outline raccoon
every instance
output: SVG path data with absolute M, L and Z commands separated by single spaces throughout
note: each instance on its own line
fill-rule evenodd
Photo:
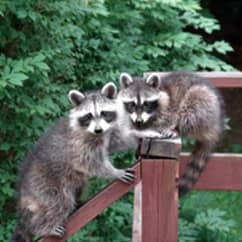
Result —
M 130 129 L 135 129 L 136 135 L 164 138 L 175 138 L 178 134 L 182 137 L 190 137 L 195 139 L 195 145 L 190 160 L 186 169 L 178 184 L 179 190 L 179 195 L 181 196 L 187 193 L 197 181 L 207 162 L 212 151 L 216 145 L 221 139 L 224 129 L 224 108 L 223 101 L 217 89 L 206 79 L 198 75 L 187 72 L 174 72 L 167 75 L 161 80 L 158 74 L 152 74 L 145 78 L 132 78 L 129 74 L 125 73 L 121 74 L 120 79 L 120 83 L 121 89 L 118 95 L 118 99 L 123 105 L 124 109 L 123 116 L 127 123 L 127 117 L 128 115 Z
M 69 116 L 58 120 L 54 124 L 37 142 L 29 152 L 26 157 L 19 174 L 20 184 L 18 191 L 17 212 L 18 216 L 17 223 L 11 242 L 30 242 L 33 235 L 40 237 L 49 236 L 55 236 L 62 237 L 65 232 L 65 223 L 67 218 L 74 210 L 78 199 L 88 178 L 95 176 L 106 178 L 116 178 L 126 183 L 132 182 L 134 178 L 134 172 L 130 169 L 124 170 L 115 168 L 109 160 L 107 151 L 110 140 L 111 133 L 116 126 L 117 121 L 116 104 L 116 96 L 117 92 L 116 87 L 113 83 L 108 83 L 102 88 L 101 92 L 92 92 L 84 94 L 76 90 L 69 91 L 69 98 L 74 107 L 70 112 Z

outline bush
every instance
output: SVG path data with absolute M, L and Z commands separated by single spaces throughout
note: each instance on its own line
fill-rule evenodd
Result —
M 238 237 L 234 237 L 235 234 L 233 230 L 235 226 L 235 222 L 233 220 L 226 218 L 226 212 L 218 209 L 209 209 L 205 212 L 201 212 L 196 215 L 193 221 L 189 221 L 181 218 L 179 221 L 179 242 L 209 242 L 213 241 L 214 242 L 218 242 L 237 241 Z
M 239 192 L 215 192 L 217 191 L 210 192 L 206 191 L 198 192 L 193 191 L 187 196 L 180 200 L 179 221 L 179 242 L 187 241 L 196 242 L 219 242 L 242 241 L 241 232 L 241 212 L 242 207 L 241 198 L 242 194 Z
M 104 82 L 112 80 L 116 81 L 121 71 L 140 75 L 144 72 L 158 70 L 162 71 L 179 69 L 196 70 L 232 70 L 233 68 L 220 60 L 221 56 L 232 50 L 228 43 L 221 41 L 207 43 L 197 31 L 209 34 L 219 29 L 219 24 L 215 19 L 204 14 L 198 1 L 190 0 L 138 0 L 108 1 L 96 0 L 85 1 L 77 0 L 40 0 L 28 0 L 8 1 L 0 1 L 0 99 L 1 103 L 0 112 L 0 156 L 2 161 L 0 165 L 0 206 L 1 240 L 6 241 L 13 226 L 15 191 L 15 174 L 22 159 L 36 138 L 41 135 L 52 121 L 66 112 L 69 108 L 67 97 L 68 90 L 72 88 L 84 89 L 98 87 Z M 114 206 L 111 210 L 100 217 L 97 221 L 109 218 L 114 227 L 117 222 L 118 207 Z M 125 233 L 119 232 L 120 241 L 126 241 L 130 236 Z M 126 220 L 122 218 L 118 221 L 120 227 L 125 228 Z M 109 226 L 102 229 L 103 234 L 111 232 Z M 122 202 L 124 207 L 128 207 L 128 198 Z M 98 226 L 98 222 L 94 222 L 94 227 Z

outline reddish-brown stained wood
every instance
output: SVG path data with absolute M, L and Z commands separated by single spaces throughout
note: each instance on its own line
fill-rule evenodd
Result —
M 199 179 L 194 188 L 198 190 L 242 190 L 242 154 L 214 154 L 210 159 L 207 166 L 201 175 Z M 188 160 L 189 154 L 182 153 L 180 161 L 180 176 L 181 176 L 186 166 Z
M 120 181 L 116 181 L 111 184 L 95 196 L 86 203 L 72 215 L 70 217 L 67 223 L 66 228 L 66 233 L 65 237 L 61 238 L 61 239 L 53 237 L 44 238 L 39 242 L 61 242 L 65 241 L 81 228 L 103 211 L 106 208 L 126 193 L 140 181 L 140 162 L 134 165 L 136 177 L 135 181 L 131 184 L 127 185 Z
M 238 87 L 242 87 L 242 72 L 198 72 L 196 73 L 207 78 L 216 86 L 218 87 L 225 88 Z
M 242 72 L 195 72 L 198 74 L 205 77 L 211 81 L 215 86 L 222 88 L 231 88 L 238 87 L 242 88 Z M 170 72 L 155 72 L 160 74 L 160 76 L 163 76 L 169 73 Z M 148 73 L 144 73 L 144 76 L 146 76 L 154 72 L 150 72 Z
M 132 242 L 141 242 L 142 236 L 142 216 L 141 218 L 142 210 L 142 182 L 141 182 L 135 186 L 134 191 L 134 198 L 133 217 L 133 225 L 132 238 Z
M 178 208 L 178 201 L 176 184 L 175 180 L 178 167 L 177 161 L 173 160 L 149 160 L 143 159 L 142 162 L 142 231 L 142 242 L 177 242 L 177 230 Z

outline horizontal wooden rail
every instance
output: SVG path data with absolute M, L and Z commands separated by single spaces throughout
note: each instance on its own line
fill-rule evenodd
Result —
M 198 72 L 196 73 L 204 77 L 205 77 L 210 80 L 216 86 L 222 88 L 227 88 L 242 87 L 242 72 Z
M 221 153 L 219 154 L 214 154 L 210 159 L 206 168 L 200 177 L 198 181 L 193 189 L 200 190 L 242 190 L 242 154 L 225 154 Z M 180 160 L 180 176 L 184 170 L 188 160 L 189 154 L 182 153 Z
M 216 86 L 220 88 L 232 88 L 236 87 L 238 88 L 242 88 L 242 72 L 195 72 L 198 74 L 208 79 Z M 156 72 L 159 73 L 161 77 L 166 75 L 170 72 Z M 155 72 L 148 72 L 143 74 L 146 76 L 150 74 Z
M 134 170 L 135 168 L 135 173 L 136 177 L 135 182 L 129 185 L 119 181 L 115 181 L 105 188 L 99 193 L 87 202 L 72 215 L 70 217 L 66 225 L 66 235 L 62 238 L 52 237 L 44 238 L 38 242 L 63 242 L 65 241 L 81 228 L 89 222 L 99 214 L 106 208 L 121 197 L 137 184 L 140 180 L 140 164 L 138 163 L 133 166 Z

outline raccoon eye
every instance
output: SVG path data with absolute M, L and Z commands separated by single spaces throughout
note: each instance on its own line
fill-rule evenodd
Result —
M 124 105 L 127 112 L 132 113 L 135 111 L 136 107 L 136 106 L 135 102 L 125 102 Z
M 78 119 L 80 126 L 87 127 L 90 123 L 92 119 L 92 115 L 93 114 L 89 113 L 84 116 L 78 118 Z
M 110 111 L 103 111 L 102 110 L 101 115 L 106 122 L 111 122 L 115 120 L 116 120 L 117 115 L 116 112 Z
M 143 105 L 144 105 L 144 111 L 147 111 L 145 112 L 150 113 L 155 110 L 158 106 L 158 100 L 154 100 L 156 101 L 145 101 Z

